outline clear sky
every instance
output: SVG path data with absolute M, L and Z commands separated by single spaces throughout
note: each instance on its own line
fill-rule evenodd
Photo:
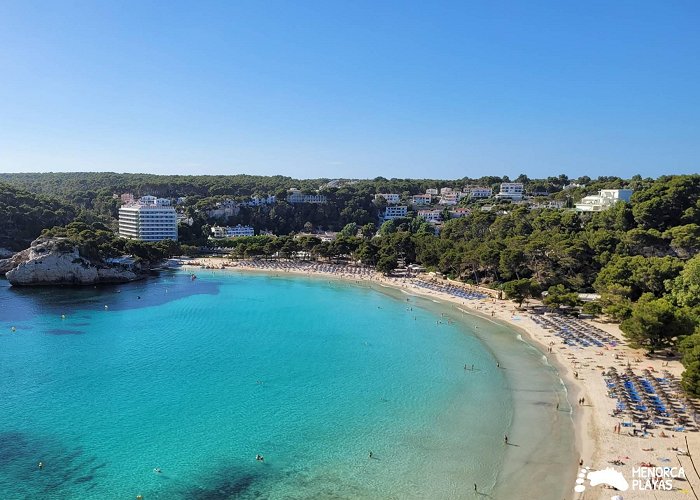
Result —
M 700 172 L 700 2 L 696 0 L 476 1 L 235 1 L 56 1 L 6 0 L 0 3 L 0 171 L 101 171 L 200 174 L 279 174 L 297 177 L 413 177 L 454 178 L 487 175 L 588 175 L 652 175 Z

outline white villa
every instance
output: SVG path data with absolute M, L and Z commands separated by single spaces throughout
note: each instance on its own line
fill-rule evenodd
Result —
M 466 196 L 466 194 L 459 192 L 452 192 L 441 195 L 439 202 L 440 205 L 452 206 L 457 205 L 462 198 Z
M 575 204 L 576 210 L 580 212 L 599 212 L 609 208 L 621 201 L 629 202 L 633 191 L 632 189 L 607 189 L 603 190 L 600 190 L 598 194 L 584 197 L 581 201 Z
M 460 207 L 449 210 L 450 217 L 453 218 L 459 218 L 467 216 L 471 214 L 471 210 L 468 208 L 467 208 Z
M 441 210 L 434 209 L 436 210 L 419 210 L 416 217 L 421 218 L 430 223 L 434 223 L 439 222 L 442 220 Z
M 430 194 L 418 194 L 420 195 L 416 195 L 412 196 L 412 204 L 414 205 L 421 206 L 430 205 L 432 202 L 432 195 Z
M 170 200 L 151 196 L 143 196 L 139 201 L 126 204 L 119 208 L 119 236 L 126 238 L 152 242 L 169 239 L 177 241 L 178 237 L 177 226 L 177 217 L 175 209 L 171 205 Z
M 259 206 L 271 204 L 275 203 L 276 199 L 275 195 L 269 195 L 265 197 L 252 196 L 250 200 L 247 203 L 248 206 Z
M 470 186 L 472 185 L 464 187 L 463 192 L 471 199 L 484 199 L 492 197 L 492 189 L 488 187 L 478 186 Z
M 498 194 L 496 194 L 496 198 L 501 199 L 509 199 L 513 201 L 518 201 L 523 198 L 524 188 L 523 183 L 501 183 L 500 190 Z

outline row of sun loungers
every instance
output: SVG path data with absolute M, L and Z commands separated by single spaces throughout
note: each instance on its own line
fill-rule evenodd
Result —
M 565 344 L 570 346 L 593 347 L 605 347 L 606 345 L 615 346 L 620 343 L 619 339 L 596 327 L 574 318 L 532 315 L 531 318 L 535 323 L 548 330 L 552 330 L 556 336 L 560 337 Z
M 249 267 L 268 270 L 307 272 L 316 272 L 367 277 L 373 276 L 376 272 L 372 268 L 363 266 L 341 265 L 324 263 L 297 261 L 291 261 L 258 260 L 254 261 L 248 261 L 244 264 Z
M 417 279 L 412 282 L 417 286 L 426 289 L 447 294 L 455 297 L 470 300 L 487 298 L 487 295 L 455 285 L 449 284 L 431 282 L 419 279 Z

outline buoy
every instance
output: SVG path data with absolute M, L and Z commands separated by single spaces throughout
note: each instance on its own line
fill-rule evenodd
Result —
M 64 320 L 66 316 L 64 315 L 66 314 L 62 314 L 61 316 L 61 320 L 62 318 Z
M 11 331 L 14 332 L 16 331 L 16 327 L 12 326 L 14 327 L 11 327 Z
M 108 309 L 108 305 L 106 305 L 105 304 L 104 309 Z

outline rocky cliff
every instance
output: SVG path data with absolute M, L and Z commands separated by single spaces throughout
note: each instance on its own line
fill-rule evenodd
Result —
M 0 260 L 0 273 L 4 271 L 9 282 L 13 285 L 87 285 L 101 283 L 117 283 L 137 280 L 145 276 L 141 269 L 133 264 L 123 263 L 109 263 L 101 260 L 97 262 L 81 256 L 77 247 L 64 238 L 46 238 L 40 237 L 31 243 L 30 248 L 16 254 L 8 259 Z

